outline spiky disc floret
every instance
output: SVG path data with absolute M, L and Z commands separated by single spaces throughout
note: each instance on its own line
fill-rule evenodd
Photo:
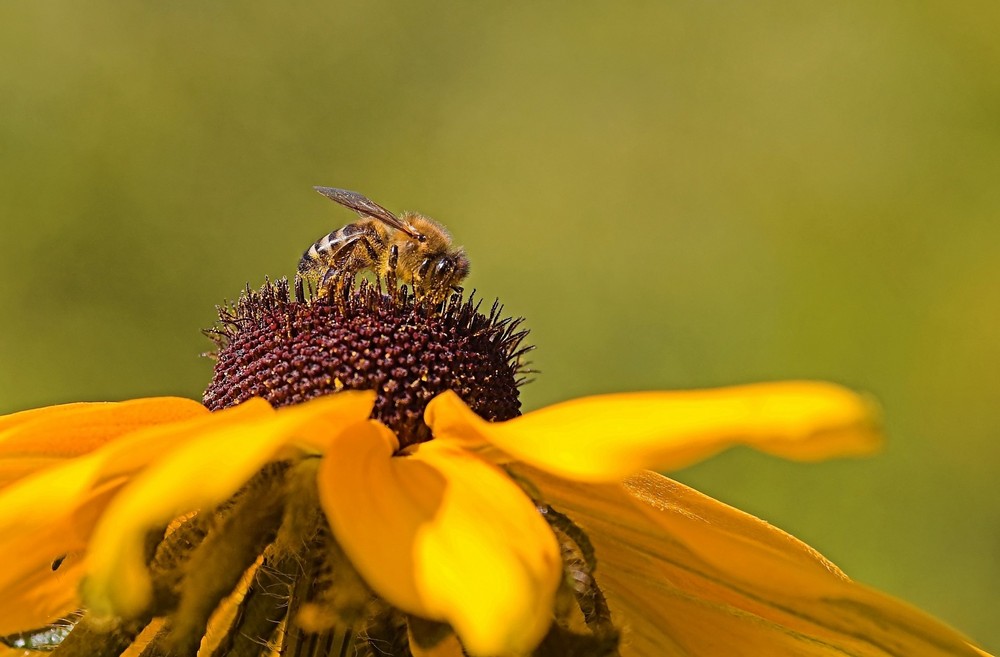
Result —
M 395 431 L 402 447 L 431 438 L 422 413 L 432 397 L 452 389 L 481 416 L 490 421 L 508 420 L 520 414 L 518 389 L 527 371 L 521 358 L 531 348 L 522 345 L 528 331 L 520 329 L 521 319 L 502 317 L 500 304 L 496 301 L 487 314 L 480 313 L 480 303 L 456 294 L 439 307 L 417 302 L 403 290 L 388 294 L 366 281 L 339 294 L 315 298 L 291 297 L 287 281 L 280 280 L 253 291 L 249 289 L 233 304 L 219 308 L 220 324 L 206 333 L 217 343 L 216 362 L 212 381 L 204 395 L 204 405 L 215 411 L 259 395 L 275 406 L 286 406 L 345 389 L 378 391 L 373 416 Z

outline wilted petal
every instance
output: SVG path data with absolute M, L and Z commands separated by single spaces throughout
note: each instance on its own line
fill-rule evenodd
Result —
M 393 606 L 425 618 L 450 623 L 471 655 L 523 654 L 540 641 L 551 621 L 554 595 L 561 570 L 559 551 L 553 534 L 527 496 L 500 469 L 465 451 L 436 441 L 422 444 L 408 456 L 392 456 L 398 445 L 393 433 L 374 421 L 345 430 L 332 443 L 319 473 L 320 499 L 338 541 L 366 581 Z
M 630 393 L 581 398 L 534 411 L 509 421 L 492 423 L 482 420 L 452 392 L 443 393 L 430 402 L 424 416 L 437 441 L 449 440 L 497 459 L 523 462 L 567 478 L 591 482 L 616 481 L 644 469 L 678 469 L 733 445 L 746 444 L 770 453 L 794 459 L 816 460 L 837 456 L 867 454 L 879 446 L 878 413 L 871 401 L 842 387 L 820 382 L 769 383 L 696 391 Z
M 92 537 L 87 558 L 87 576 L 83 590 L 88 607 L 101 615 L 109 613 L 130 617 L 142 611 L 148 603 L 151 586 L 144 558 L 144 543 L 147 530 L 162 526 L 175 517 L 199 509 L 211 508 L 230 497 L 256 472 L 290 442 L 300 439 L 311 444 L 342 426 L 355 423 L 369 415 L 374 399 L 374 392 L 344 392 L 274 412 L 264 400 L 253 399 L 237 407 L 212 414 L 211 421 L 188 433 L 186 442 L 163 454 L 124 489 L 108 507 Z
M 569 515 L 585 529 L 596 547 L 597 581 L 608 596 L 618 623 L 626 629 L 622 656 L 675 655 L 687 657 L 750 656 L 766 655 L 884 657 L 891 655 L 920 655 L 924 657 L 973 657 L 979 654 L 952 629 L 899 601 L 853 582 L 811 548 L 768 524 L 659 475 L 646 472 L 627 479 L 623 485 L 584 485 L 559 479 L 528 467 L 519 470 L 540 488 L 549 503 Z
M 24 411 L 0 417 L 0 488 L 26 475 L 64 460 L 86 454 L 119 437 L 142 428 L 178 422 L 206 414 L 210 411 L 194 400 L 172 397 L 162 397 L 116 402 L 74 403 Z

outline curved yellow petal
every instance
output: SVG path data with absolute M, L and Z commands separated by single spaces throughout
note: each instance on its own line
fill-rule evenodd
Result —
M 675 655 L 689 657 L 788 655 L 807 657 L 913 655 L 925 657 L 972 657 L 978 654 L 956 631 L 901 602 L 848 580 L 839 570 L 806 545 L 762 521 L 652 472 L 639 473 L 620 484 L 587 485 L 560 479 L 520 465 L 516 470 L 537 485 L 551 505 L 569 515 L 587 532 L 595 547 L 597 563 L 596 579 L 611 603 L 616 624 L 624 629 L 622 656 Z
M 121 479 L 98 484 L 98 465 L 93 458 L 52 468 L 34 476 L 29 476 L 0 492 L 0 563 L 4 564 L 0 571 L 0 634 L 4 635 L 40 627 L 76 606 L 76 589 L 80 574 L 75 554 L 85 549 L 86 521 L 95 515 L 87 510 L 102 507 L 121 484 Z M 65 555 L 72 555 L 54 571 L 52 564 Z
M 77 592 L 78 584 L 82 575 L 82 562 L 79 556 L 85 548 L 85 541 L 79 534 L 81 520 L 74 522 L 63 514 L 54 513 L 60 520 L 33 532 L 13 532 L 2 537 L 2 549 L 5 567 L 0 572 L 0 589 L 5 593 L 0 599 L 0 636 L 41 627 L 81 606 Z M 105 507 L 109 498 L 120 488 L 120 482 L 113 482 L 89 492 L 76 500 L 77 507 L 72 512 L 93 518 L 93 511 Z M 36 513 L 46 512 L 35 507 Z
M 319 471 L 319 496 L 336 538 L 371 587 L 397 608 L 426 618 L 450 623 L 470 654 L 490 656 L 527 653 L 541 640 L 551 621 L 554 596 L 561 571 L 559 549 L 553 534 L 528 497 L 500 469 L 459 448 L 433 441 L 422 444 L 408 456 L 392 456 L 398 445 L 393 433 L 379 423 L 371 422 L 346 429 L 333 440 Z
M 544 408 L 505 422 L 490 423 L 481 419 L 452 392 L 443 393 L 430 402 L 424 416 L 437 441 L 452 441 L 496 459 L 520 461 L 564 477 L 584 481 L 615 481 L 644 469 L 678 469 L 735 444 L 746 444 L 776 455 L 803 460 L 817 460 L 835 456 L 868 454 L 879 446 L 878 412 L 873 402 L 842 387 L 821 382 L 785 382 L 693 391 L 630 393 L 583 398 Z
M 21 582 L 21 590 L 15 590 L 10 598 L 5 596 L 0 603 L 0 612 L 4 613 L 0 625 L 0 635 L 8 635 L 43 627 L 81 607 L 77 593 L 77 586 L 82 574 L 82 564 L 78 562 L 71 566 L 61 567 L 57 573 L 53 573 L 51 568 L 39 569 L 33 573 L 34 577 Z
M 110 613 L 128 617 L 140 613 L 148 603 L 151 590 L 149 575 L 144 562 L 144 540 L 148 530 L 164 525 L 176 516 L 199 509 L 214 507 L 232 495 L 283 447 L 296 440 L 318 442 L 321 436 L 332 434 L 342 425 L 352 424 L 368 417 L 374 402 L 374 392 L 343 392 L 275 411 L 262 399 L 253 399 L 237 407 L 214 413 L 210 422 L 201 427 L 185 442 L 168 452 L 134 479 L 110 504 L 93 533 L 87 558 L 87 576 L 83 588 L 84 598 L 90 608 L 100 615 Z
M 58 614 L 78 606 L 77 590 L 82 570 L 76 563 L 78 554 L 85 550 L 93 527 L 109 502 L 130 477 L 168 450 L 219 419 L 206 411 L 192 412 L 193 418 L 150 426 L 118 436 L 100 448 L 74 459 L 69 459 L 18 480 L 0 491 L 0 564 L 0 590 L 5 591 L 0 606 L 0 633 L 18 632 L 45 624 Z M 100 415 L 112 409 L 104 405 L 73 405 L 69 418 L 79 410 Z M 71 556 L 54 571 L 53 563 L 65 555 Z M 28 412 L 38 418 L 46 414 Z M 134 424 L 143 424 L 138 417 Z M 114 422 L 104 425 L 113 428 Z
M 162 397 L 133 400 L 122 402 L 74 403 L 24 411 L 0 417 L 0 488 L 28 474 L 66 459 L 88 453 L 121 436 L 145 427 L 170 424 L 207 414 L 208 410 L 198 402 L 189 399 L 172 397 Z
M 84 550 L 93 527 L 109 501 L 129 477 L 155 459 L 167 448 L 186 438 L 193 428 L 213 419 L 211 415 L 198 413 L 195 419 L 149 427 L 120 436 L 103 447 L 75 459 L 70 459 L 20 479 L 0 491 L 0 561 L 4 566 L 0 571 L 0 588 L 4 593 L 0 614 L 0 632 L 14 632 L 32 628 L 49 621 L 54 613 L 60 613 L 76 603 L 76 590 L 80 573 L 79 568 L 60 567 L 54 572 L 51 564 L 64 555 L 73 555 Z

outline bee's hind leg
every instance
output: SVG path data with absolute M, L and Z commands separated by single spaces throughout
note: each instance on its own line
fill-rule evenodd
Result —
M 319 279 L 316 292 L 318 297 L 323 297 L 331 294 L 331 291 L 335 292 L 338 296 L 342 294 L 345 281 L 345 277 L 341 271 L 334 267 L 330 267 L 325 270 L 323 274 Z

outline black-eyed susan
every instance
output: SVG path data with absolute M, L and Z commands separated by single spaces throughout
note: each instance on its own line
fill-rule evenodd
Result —
M 761 521 L 649 471 L 684 466 L 737 443 L 801 461 L 868 453 L 879 445 L 876 411 L 867 399 L 836 385 L 814 382 L 771 383 L 702 391 L 619 394 L 581 399 L 520 415 L 518 396 L 524 333 L 495 306 L 488 314 L 458 297 L 435 309 L 366 284 L 330 299 L 291 298 L 285 283 L 246 293 L 212 333 L 218 344 L 215 375 L 202 403 L 174 398 L 59 406 L 0 417 L 0 633 L 9 645 L 58 646 L 56 655 L 284 655 L 298 657 L 354 654 L 511 656 L 952 655 L 982 654 L 937 620 L 852 581 L 808 546 Z M 82 608 L 84 617 L 64 640 L 33 631 Z

